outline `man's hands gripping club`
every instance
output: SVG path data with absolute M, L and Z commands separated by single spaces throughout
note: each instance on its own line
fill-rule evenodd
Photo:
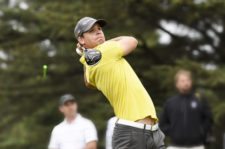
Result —
M 84 48 L 78 43 L 77 42 L 76 53 L 80 56 L 84 55 L 83 54 Z

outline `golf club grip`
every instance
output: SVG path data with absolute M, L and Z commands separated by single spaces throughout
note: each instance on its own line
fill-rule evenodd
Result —
M 83 52 L 78 48 L 76 48 L 76 53 L 81 56 L 83 55 Z

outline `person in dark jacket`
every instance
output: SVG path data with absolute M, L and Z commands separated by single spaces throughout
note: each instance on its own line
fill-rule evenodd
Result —
M 192 89 L 192 81 L 191 72 L 186 70 L 181 70 L 176 73 L 175 79 L 175 84 L 177 89 L 179 93 L 176 95 L 168 99 L 165 104 L 161 115 L 159 124 L 161 129 L 165 134 L 165 135 L 169 137 L 171 141 L 171 145 L 166 149 L 204 149 L 205 147 L 204 145 L 207 139 L 207 135 L 211 132 L 213 120 L 212 119 L 212 114 L 209 106 L 205 99 L 195 94 Z

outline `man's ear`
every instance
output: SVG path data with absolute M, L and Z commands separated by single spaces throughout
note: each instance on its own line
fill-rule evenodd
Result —
M 62 114 L 63 112 L 63 107 L 61 106 L 59 106 L 59 110 Z

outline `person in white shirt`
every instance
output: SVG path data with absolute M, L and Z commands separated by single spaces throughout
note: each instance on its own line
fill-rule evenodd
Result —
M 81 116 L 77 111 L 77 107 L 78 107 L 77 103 L 75 99 L 72 95 L 68 94 L 66 94 L 60 98 L 60 104 L 59 109 L 62 114 L 63 114 L 65 118 L 63 122 L 62 122 L 56 126 L 54 128 L 51 135 L 50 141 L 48 147 L 48 149 L 97 149 L 97 140 L 98 140 L 97 136 L 97 132 L 95 127 L 92 121 Z
M 118 119 L 118 118 L 114 116 L 115 117 L 110 118 L 107 123 L 106 137 L 105 142 L 105 149 L 113 149 L 112 144 L 112 139 L 114 130 L 115 124 Z

